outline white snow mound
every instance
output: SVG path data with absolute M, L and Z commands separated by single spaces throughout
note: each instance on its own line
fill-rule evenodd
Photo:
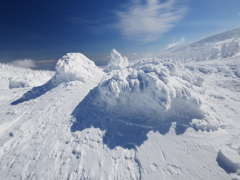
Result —
M 56 72 L 54 76 L 47 82 L 44 85 L 32 88 L 33 89 L 29 91 L 24 94 L 21 99 L 16 100 L 11 104 L 16 105 L 23 102 L 28 100 L 37 98 L 37 97 L 41 96 L 52 89 L 63 83 L 67 83 L 73 81 L 79 81 L 83 83 L 90 83 L 95 81 L 103 76 L 104 72 L 97 67 L 94 63 L 94 62 L 88 59 L 87 57 L 80 53 L 68 53 L 68 54 L 64 56 L 60 59 L 56 65 Z
M 88 59 L 87 57 L 80 53 L 68 53 L 68 54 L 64 56 L 60 59 L 56 65 L 56 79 L 57 79 L 62 82 L 65 82 L 77 80 L 85 82 L 89 81 L 99 75 L 103 73 L 94 63 L 94 62 Z
M 204 121 L 205 127 L 201 127 L 200 129 L 214 130 L 216 127 L 209 125 L 207 119 L 207 115 L 202 107 L 202 99 L 204 99 L 204 89 L 199 86 L 199 78 L 194 76 L 189 70 L 175 63 L 158 60 L 143 60 L 124 69 L 110 73 L 105 78 L 96 88 L 92 90 L 75 111 L 76 119 L 82 123 L 86 119 L 88 120 L 86 127 L 92 126 L 89 124 L 91 120 L 94 127 L 99 126 L 95 124 L 103 124 L 103 121 L 109 120 L 120 121 L 130 125 L 158 130 L 164 134 L 169 131 L 169 129 L 173 122 L 176 122 L 177 126 L 176 133 L 179 134 L 184 133 L 187 128 L 191 126 L 198 129 L 197 125 L 193 125 L 193 122 Z M 95 123 L 98 121 L 102 123 Z
M 111 58 L 105 70 L 105 72 L 110 72 L 110 71 L 122 69 L 128 66 L 129 64 L 128 59 L 126 57 L 122 57 L 121 54 L 114 49 L 111 52 Z

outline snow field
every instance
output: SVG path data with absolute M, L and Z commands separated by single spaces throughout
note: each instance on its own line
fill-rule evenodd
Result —
M 5 179 L 167 179 L 239 179 L 239 161 L 240 127 L 239 123 L 240 115 L 239 109 L 240 101 L 239 78 L 235 75 L 239 68 L 239 58 L 216 61 L 208 61 L 183 64 L 156 59 L 144 60 L 128 65 L 122 65 L 117 68 L 111 68 L 104 73 L 82 54 L 70 53 L 59 60 L 56 74 L 50 79 L 45 78 L 45 84 L 32 88 L 27 87 L 8 89 L 5 83 L 1 83 L 0 96 L 0 178 Z M 112 50 L 112 56 L 124 63 L 120 54 Z M 30 73 L 40 73 L 34 71 Z

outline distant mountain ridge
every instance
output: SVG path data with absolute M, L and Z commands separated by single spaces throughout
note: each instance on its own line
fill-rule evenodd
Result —
M 240 56 L 240 28 L 237 28 L 232 30 L 221 33 L 208 37 L 196 42 L 190 44 L 179 46 L 174 47 L 166 50 L 162 52 L 159 56 L 159 58 L 166 59 L 170 59 L 176 61 L 186 62 L 199 61 L 210 60 L 226 58 L 238 56 Z

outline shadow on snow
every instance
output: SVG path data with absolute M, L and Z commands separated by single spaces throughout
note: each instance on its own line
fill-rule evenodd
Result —
M 116 146 L 120 146 L 126 149 L 134 149 L 148 139 L 147 135 L 149 131 L 153 131 L 158 132 L 163 135 L 169 132 L 171 126 L 173 122 L 177 122 L 176 123 L 175 131 L 177 135 L 183 134 L 187 128 L 192 127 L 191 125 L 192 119 L 203 119 L 204 117 L 203 113 L 199 109 L 195 109 L 188 104 L 188 107 L 180 102 L 175 109 L 180 108 L 183 112 L 179 116 L 173 115 L 163 121 L 155 121 L 151 119 L 152 117 L 145 116 L 140 113 L 136 113 L 134 116 L 126 114 L 118 115 L 112 111 L 106 111 L 104 103 L 100 106 L 93 102 L 97 99 L 98 93 L 98 89 L 94 88 L 78 105 L 72 113 L 72 115 L 75 121 L 71 127 L 71 132 L 81 131 L 87 129 L 91 127 L 98 128 L 103 131 L 105 131 L 103 138 L 103 143 L 107 145 L 110 149 L 114 149 Z M 184 108 L 189 108 L 187 112 L 184 113 Z M 198 130 L 195 126 L 193 129 Z M 185 107 L 180 107 L 183 105 Z
M 30 90 L 24 94 L 23 95 L 20 99 L 17 100 L 12 102 L 11 105 L 17 105 L 26 101 L 28 101 L 32 99 L 35 99 L 41 96 L 47 92 L 54 88 L 59 84 L 55 83 L 55 77 L 52 77 L 54 78 L 50 80 L 45 84 L 41 86 L 35 87 L 34 87 Z

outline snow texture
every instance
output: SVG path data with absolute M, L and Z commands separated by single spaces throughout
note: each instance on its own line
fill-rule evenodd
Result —
M 203 94 L 205 92 L 204 88 L 199 87 L 197 81 L 198 77 L 194 76 L 190 71 L 179 64 L 154 59 L 152 60 L 144 60 L 132 65 L 127 68 L 112 72 L 95 88 L 90 92 L 74 111 L 73 115 L 76 119 L 75 123 L 72 127 L 72 131 L 81 131 L 92 126 L 106 131 L 104 138 L 104 142 L 112 149 L 117 146 L 121 146 L 125 148 L 135 148 L 135 145 L 140 146 L 147 138 L 146 134 L 151 130 L 157 131 L 163 135 L 167 134 L 173 122 L 177 124 L 175 130 L 177 135 L 183 134 L 189 126 L 197 130 L 216 130 L 219 126 L 209 121 L 208 113 L 204 111 L 204 107 L 201 99 L 205 98 Z M 205 125 L 196 124 L 191 120 L 205 121 Z M 182 73 L 184 71 L 184 79 Z
M 95 65 L 93 61 L 89 60 L 87 57 L 80 53 L 68 53 L 68 54 L 64 56 L 60 59 L 56 65 L 56 72 L 54 76 L 47 82 L 44 85 L 32 88 L 32 90 L 31 90 L 26 93 L 19 99 L 11 103 L 12 105 L 16 105 L 25 101 L 27 101 L 31 99 L 34 99 L 42 95 L 48 91 L 58 86 L 59 84 L 74 81 L 81 81 L 82 83 L 86 83 L 94 81 L 97 77 L 101 77 L 104 73 Z
M 159 58 L 170 59 L 174 60 L 175 61 L 187 62 L 198 61 L 209 60 L 220 59 L 239 56 L 240 48 L 240 28 L 238 28 L 233 30 L 218 34 L 204 39 L 188 45 L 178 46 L 179 47 L 174 47 L 163 52 L 159 55 Z
M 240 179 L 239 159 L 240 149 L 240 110 L 240 83 L 239 78 L 240 58 L 236 56 L 229 58 L 182 63 L 158 59 L 149 59 L 122 66 L 105 73 L 98 68 L 82 54 L 69 53 L 59 61 L 55 75 L 51 72 L 43 71 L 34 71 L 1 64 L 0 71 L 0 179 L 67 179 L 71 180 L 80 179 L 176 179 L 182 180 L 189 179 L 235 179 Z M 214 40 L 216 37 L 210 37 L 211 42 L 217 43 L 226 39 Z M 205 44 L 204 49 L 211 48 L 211 44 Z M 232 32 L 224 37 L 233 38 Z M 9 89 L 9 79 L 12 83 Z M 38 84 L 33 89 L 34 83 Z M 30 87 L 25 87 L 27 83 Z
M 218 152 L 217 161 L 219 165 L 220 166 L 228 173 L 237 173 L 240 168 L 240 146 L 236 149 L 233 147 L 229 146 L 225 146 Z
M 30 69 L 22 68 L 0 63 L 0 73 L 1 71 L 0 80 L 0 89 L 10 89 L 17 88 L 30 87 L 39 86 L 43 84 L 50 79 L 54 74 L 54 72 L 48 71 L 35 71 Z
M 129 64 L 128 59 L 126 57 L 122 57 L 121 54 L 114 49 L 111 52 L 111 58 L 107 65 L 107 66 L 104 71 L 107 72 L 114 71 L 112 70 L 117 70 L 127 67 Z

